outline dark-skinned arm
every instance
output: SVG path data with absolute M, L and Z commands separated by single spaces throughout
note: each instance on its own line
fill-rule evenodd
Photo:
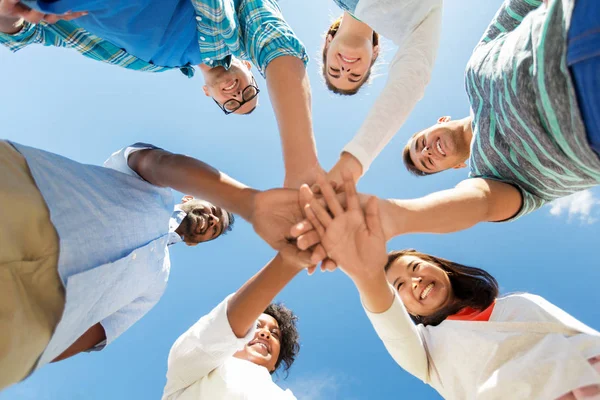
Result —
M 132 153 L 128 159 L 128 165 L 145 180 L 154 185 L 162 187 L 169 187 L 184 193 L 198 197 L 220 206 L 236 214 L 249 221 L 251 217 L 254 198 L 257 192 L 205 163 L 191 157 L 175 154 L 159 149 L 147 149 Z
M 73 356 L 77 354 L 91 349 L 99 343 L 106 339 L 106 337 L 104 329 L 100 323 L 97 323 L 90 328 L 70 346 L 62 353 L 51 362 L 57 362 Z
M 297 260 L 286 259 L 279 253 L 275 258 L 270 261 L 266 266 L 244 284 L 229 301 L 227 311 L 228 320 L 233 331 L 237 337 L 244 337 L 258 318 L 281 290 L 307 265 L 301 263 Z

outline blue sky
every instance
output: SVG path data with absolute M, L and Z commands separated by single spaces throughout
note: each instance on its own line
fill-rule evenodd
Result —
M 263 189 L 279 186 L 284 178 L 278 133 L 266 90 L 261 95 L 259 108 L 249 117 L 226 116 L 201 92 L 202 76 L 189 80 L 178 72 L 151 74 L 133 72 L 91 61 L 65 49 L 32 47 L 14 55 L 0 48 L 0 70 L 2 137 L 64 155 L 84 163 L 101 164 L 113 151 L 139 140 L 202 159 L 250 186 Z M 172 261 L 171 278 L 160 304 L 103 352 L 83 355 L 44 368 L 29 379 L 0 393 L 0 399 L 159 399 L 165 382 L 166 360 L 171 345 L 180 334 L 262 267 L 275 253 L 255 235 L 249 225 L 239 219 L 234 231 L 221 239 L 192 248 L 180 245 L 171 248 Z M 388 249 L 411 247 L 488 270 L 500 281 L 502 292 L 527 291 L 541 295 L 592 327 L 600 329 L 599 293 L 597 289 L 600 261 L 595 253 L 600 235 L 600 191 L 597 187 L 509 224 L 485 224 L 451 235 L 411 235 L 390 240 Z M 292 389 L 301 400 L 405 398 L 438 399 L 436 392 L 399 368 L 386 352 L 363 313 L 355 288 L 341 271 L 309 277 L 302 273 L 278 297 L 299 314 L 303 348 L 287 379 L 277 382 Z M 466 169 L 416 179 L 403 170 L 400 154 L 407 137 L 436 121 L 439 116 L 464 117 L 470 111 L 463 84 L 463 71 L 471 51 L 502 1 L 446 0 L 441 44 L 431 84 L 410 118 L 362 179 L 358 189 L 384 197 L 412 198 L 453 186 L 466 176 Z M 325 29 L 340 12 L 331 0 L 280 1 L 284 14 L 306 46 L 312 59 L 308 67 L 312 84 L 314 128 L 321 162 L 326 169 L 334 164 L 342 147 L 353 137 L 385 81 L 386 64 L 379 65 L 379 73 L 371 86 L 354 98 L 337 98 L 326 91 L 319 73 L 319 55 Z M 394 45 L 385 41 L 384 59 L 391 60 Z

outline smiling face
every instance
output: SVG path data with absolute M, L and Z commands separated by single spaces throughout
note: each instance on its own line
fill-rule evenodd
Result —
M 190 196 L 185 196 L 181 208 L 187 214 L 175 232 L 179 234 L 187 245 L 194 246 L 200 243 L 212 240 L 221 235 L 228 227 L 229 216 L 226 211 L 203 200 L 197 200 Z
M 470 153 L 470 137 L 469 133 L 465 134 L 462 121 L 450 121 L 449 117 L 441 117 L 437 124 L 414 135 L 409 141 L 405 149 L 408 153 L 410 163 L 419 171 L 425 174 L 430 174 L 453 168 L 462 168 L 466 167 L 466 161 L 469 157 Z
M 450 280 L 448 274 L 440 267 L 430 262 L 425 261 L 419 257 L 406 255 L 397 258 L 389 267 L 386 272 L 387 279 L 397 291 L 408 312 L 413 315 L 418 316 L 429 316 L 439 311 L 450 304 L 454 301 L 454 296 Z
M 279 357 L 281 344 L 281 332 L 277 320 L 271 316 L 263 313 L 257 320 L 254 337 L 243 349 L 235 353 L 234 357 L 252 362 L 257 365 L 266 367 L 270 373 L 274 371 Z
M 228 70 L 221 66 L 202 70 L 204 76 L 205 84 L 203 88 L 206 96 L 211 97 L 222 106 L 232 99 L 242 103 L 245 98 L 251 97 L 250 94 L 256 95 L 233 113 L 240 114 L 246 114 L 250 112 L 257 106 L 258 100 L 256 93 L 250 93 L 248 93 L 254 89 L 249 85 L 256 85 L 251 71 L 251 63 L 234 58 Z
M 343 35 L 328 35 L 326 42 L 326 54 L 324 66 L 325 77 L 330 84 L 341 90 L 349 91 L 354 90 L 361 86 L 368 77 L 368 73 L 377 55 L 378 50 L 378 46 L 373 46 L 372 41 L 361 36 Z

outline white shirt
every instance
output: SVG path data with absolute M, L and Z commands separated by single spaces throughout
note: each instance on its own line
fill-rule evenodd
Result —
M 416 104 L 423 96 L 430 79 L 440 39 L 442 16 L 442 0 L 359 0 L 355 12 L 356 17 L 367 24 L 382 36 L 392 41 L 399 48 L 389 64 L 389 70 L 386 84 L 353 140 L 343 150 L 355 156 L 361 162 L 364 173 L 374 160 L 405 122 Z
M 196 400 L 201 399 L 222 400 L 296 400 L 290 389 L 284 391 L 274 383 L 268 370 L 249 361 L 234 358 L 233 354 L 242 348 L 254 338 L 254 328 L 250 329 L 245 337 L 237 338 L 232 330 L 227 317 L 227 306 L 230 295 L 207 315 L 204 316 L 177 340 L 171 349 L 168 361 L 167 381 L 162 400 Z
M 390 309 L 380 314 L 366 313 L 393 359 L 405 370 L 433 387 L 446 399 L 467 400 L 473 399 L 482 400 L 553 400 L 581 386 L 600 384 L 600 376 L 587 360 L 600 354 L 600 333 L 590 328 L 539 296 L 528 294 L 515 294 L 498 299 L 488 322 L 446 320 L 436 327 L 419 325 L 415 326 L 397 295 Z

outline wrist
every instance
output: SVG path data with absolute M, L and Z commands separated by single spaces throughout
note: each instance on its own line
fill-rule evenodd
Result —
M 401 205 L 396 203 L 395 200 L 389 199 L 378 199 L 383 231 L 386 241 L 387 241 L 396 236 L 406 233 L 406 217 L 407 219 L 406 210 Z
M 275 257 L 274 261 L 278 266 L 281 269 L 293 275 L 295 275 L 299 272 L 306 267 L 305 263 L 301 262 L 298 258 L 290 255 L 285 255 L 279 251 Z
M 353 178 L 356 182 L 362 176 L 363 172 L 363 167 L 359 160 L 352 154 L 348 152 L 343 151 L 338 162 L 343 169 L 351 172 Z

